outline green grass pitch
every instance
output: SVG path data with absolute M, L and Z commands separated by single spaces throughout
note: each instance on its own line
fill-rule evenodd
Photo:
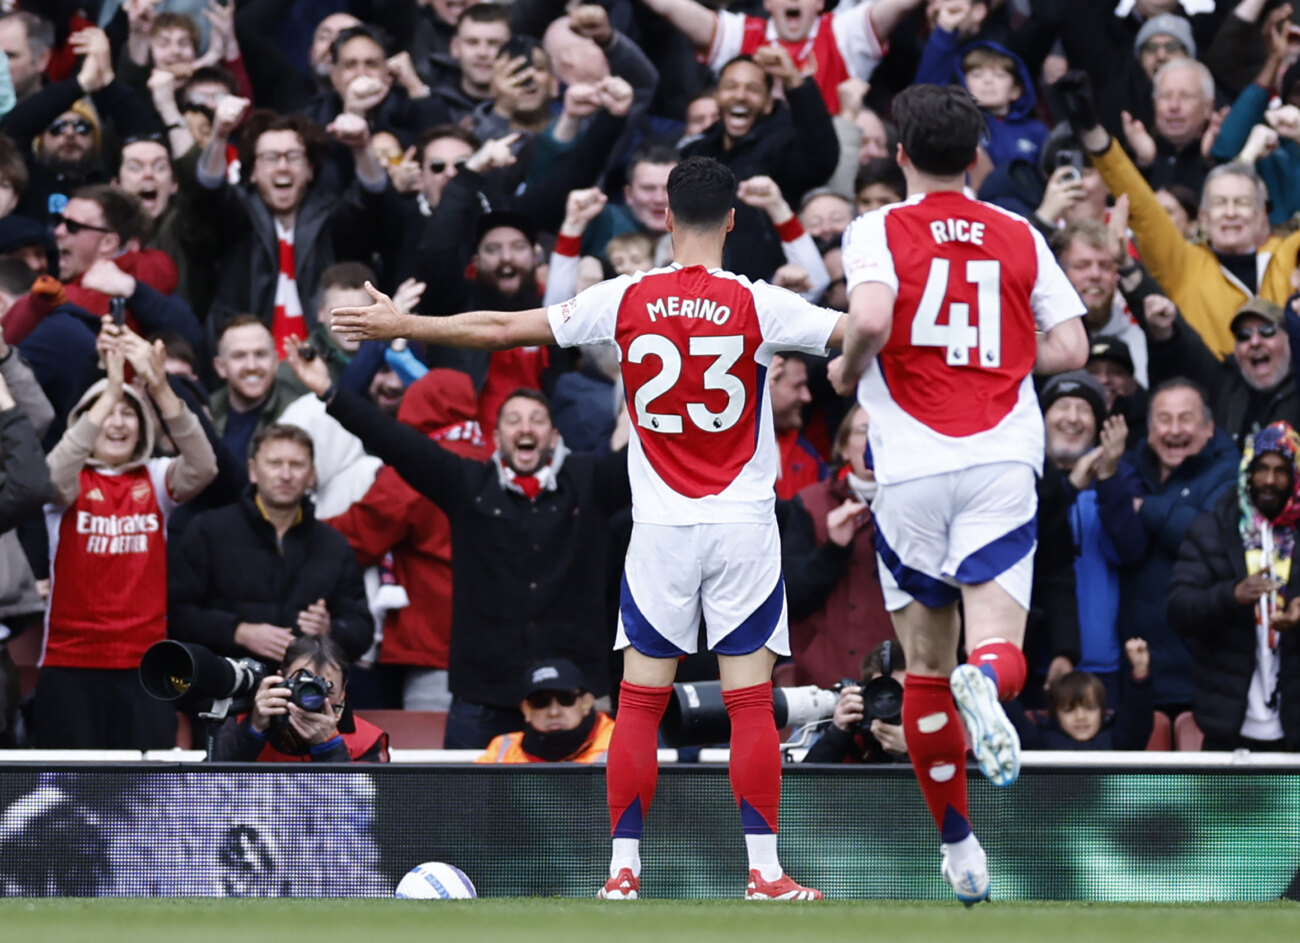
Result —
M 378 941 L 522 941 L 526 943 L 717 943 L 723 939 L 757 943 L 800 943 L 804 941 L 995 943 L 1137 943 L 1300 939 L 1300 905 L 1288 903 L 1171 905 L 988 903 L 968 910 L 959 904 L 865 901 L 803 903 L 723 901 L 655 901 L 615 902 L 563 899 L 487 899 L 465 902 L 373 900 L 9 900 L 0 901 L 0 940 L 28 943 L 149 943 L 233 943 L 311 939 L 339 943 Z

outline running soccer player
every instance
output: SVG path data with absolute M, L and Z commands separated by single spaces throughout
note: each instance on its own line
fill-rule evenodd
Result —
M 615 647 L 624 651 L 624 680 L 606 766 L 613 844 L 610 877 L 597 896 L 609 899 L 636 899 L 640 888 L 639 840 L 657 783 L 657 729 L 669 701 L 679 656 L 695 651 L 701 613 L 706 621 L 708 647 L 718 655 L 724 700 L 732 726 L 730 779 L 741 817 L 749 860 L 748 899 L 814 900 L 823 894 L 793 882 L 780 865 L 776 849 L 782 759 L 773 715 L 771 674 L 777 655 L 789 654 L 786 603 L 774 506 L 774 487 L 779 461 L 765 377 L 774 352 L 795 350 L 821 355 L 841 341 L 846 317 L 806 302 L 794 293 L 720 270 L 724 240 L 734 224 L 735 177 L 723 164 L 704 157 L 678 163 L 668 178 L 667 230 L 673 234 L 673 265 L 604 282 L 563 303 L 522 312 L 478 311 L 441 319 L 401 315 L 388 298 L 367 285 L 375 305 L 334 310 L 332 323 L 343 338 L 378 339 L 402 336 L 437 344 L 481 348 L 553 344 L 609 344 L 618 347 L 632 428 L 629 459 L 634 525 L 621 588 L 620 617 Z
M 1035 482 L 1044 458 L 1043 422 L 1030 375 L 1083 367 L 1088 354 L 1082 304 L 1041 235 L 1022 218 L 964 196 L 963 185 L 983 132 L 983 117 L 967 91 L 957 87 L 912 86 L 893 102 L 900 138 L 897 158 L 908 182 L 908 200 L 859 216 L 843 237 L 850 310 L 843 355 L 831 363 L 831 379 L 842 394 L 854 389 L 872 419 L 868 441 L 878 487 L 873 509 L 884 597 L 909 665 L 903 696 L 903 723 L 910 756 L 923 794 L 942 838 L 941 872 L 961 900 L 969 904 L 988 898 L 987 858 L 969 825 L 962 720 L 981 770 L 998 787 L 1012 784 L 1019 772 L 1019 740 L 998 702 L 1017 696 L 1027 675 L 1022 646 L 1031 587 L 1037 505 Z M 963 606 L 968 663 L 958 667 L 959 599 Z

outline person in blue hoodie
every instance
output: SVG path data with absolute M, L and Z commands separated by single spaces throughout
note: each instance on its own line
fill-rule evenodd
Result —
M 994 167 L 1002 167 L 1014 160 L 1037 161 L 1049 134 L 1048 129 L 1032 115 L 1037 102 L 1033 81 L 1026 66 L 1015 54 L 994 42 L 978 41 L 959 48 L 960 34 L 938 25 L 932 32 L 926 44 L 916 78 L 918 84 L 960 84 L 967 88 L 985 116 L 989 134 L 985 149 Z

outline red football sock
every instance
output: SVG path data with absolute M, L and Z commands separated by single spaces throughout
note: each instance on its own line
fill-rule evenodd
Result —
M 731 725 L 729 779 L 741 813 L 742 823 L 745 834 L 777 834 L 781 779 L 781 762 L 779 738 L 774 719 L 771 682 L 722 692 Z
M 944 842 L 958 842 L 970 833 L 968 813 L 965 761 L 966 746 L 963 725 L 952 698 L 949 678 L 915 675 L 908 673 L 905 678 L 902 712 L 904 732 L 909 755 L 925 800 Z
M 657 783 L 658 767 L 657 760 L 658 728 L 672 693 L 672 687 L 644 687 L 625 681 L 621 683 L 618 711 L 607 754 L 607 792 L 613 838 L 640 838 L 644 819 L 653 799 Z
M 974 665 L 993 680 L 997 686 L 999 700 L 1007 701 L 1017 697 L 1025 685 L 1027 674 L 1027 663 L 1020 648 L 1007 640 L 993 637 L 981 643 L 969 652 L 967 663 Z

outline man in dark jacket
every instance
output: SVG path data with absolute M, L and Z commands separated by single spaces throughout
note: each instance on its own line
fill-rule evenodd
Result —
M 1209 406 L 1200 390 L 1188 380 L 1176 377 L 1157 387 L 1152 394 L 1147 438 L 1121 461 L 1119 474 L 1096 483 L 1100 518 L 1113 544 L 1141 552 L 1140 560 L 1121 571 L 1120 639 L 1145 638 L 1150 648 L 1155 689 L 1154 706 L 1173 715 L 1191 707 L 1193 662 L 1187 647 L 1166 622 L 1165 609 L 1172 569 L 1189 524 L 1202 512 L 1210 509 L 1235 480 L 1239 455 L 1228 436 L 1215 426 Z M 1124 514 L 1119 504 L 1137 505 L 1138 515 Z
M 239 503 L 196 516 L 169 562 L 169 634 L 177 640 L 201 644 L 224 657 L 251 657 L 278 665 L 296 637 L 329 634 L 353 660 L 369 649 L 374 632 L 358 564 L 344 536 L 316 519 L 306 493 L 315 482 L 313 440 L 299 427 L 272 424 L 255 435 L 247 468 L 252 487 Z
M 570 455 L 554 428 L 547 398 L 533 390 L 519 390 L 501 406 L 495 437 L 496 450 L 488 463 L 458 456 L 419 431 L 385 416 L 361 397 L 331 385 L 325 366 L 317 359 L 306 363 L 291 349 L 289 359 L 302 382 L 329 403 L 328 412 L 412 486 L 446 512 L 452 532 L 452 615 L 449 680 L 453 697 L 444 742 L 448 749 L 484 749 L 493 737 L 521 729 L 523 722 L 519 709 L 526 667 L 542 658 L 565 657 L 579 666 L 598 699 L 609 695 L 608 650 L 611 624 L 605 585 L 609 514 L 631 504 L 625 449 L 607 456 Z
M 1189 528 L 1173 572 L 1167 609 L 1170 624 L 1188 640 L 1195 659 L 1194 713 L 1207 750 L 1300 750 L 1300 585 L 1293 564 L 1299 508 L 1297 462 L 1300 437 L 1290 425 L 1278 421 L 1251 437 L 1242 460 L 1237 487 L 1225 493 L 1211 511 L 1198 516 Z
M 772 45 L 762 50 L 774 52 L 760 63 L 750 56 L 738 56 L 721 69 L 716 97 L 723 117 L 683 149 L 683 157 L 699 156 L 715 158 L 729 167 L 739 181 L 762 174 L 775 180 L 787 202 L 798 206 L 805 192 L 824 183 L 834 171 L 839 157 L 839 145 L 831 119 L 815 82 L 807 81 L 783 47 Z M 753 279 L 768 278 L 785 261 L 780 238 L 765 212 L 736 201 L 736 227 L 727 238 L 723 267 Z M 781 79 L 787 104 L 773 101 L 774 80 Z
M 1253 298 L 1240 307 L 1229 325 L 1235 341 L 1233 354 L 1220 362 L 1195 331 L 1182 320 L 1174 303 L 1164 296 L 1148 296 L 1145 306 L 1151 384 L 1155 386 L 1174 376 L 1184 376 L 1205 387 L 1216 425 L 1228 434 L 1239 449 L 1254 432 L 1278 420 L 1300 427 L 1300 398 L 1292 368 L 1292 352 L 1283 326 L 1284 309 L 1276 303 L 1263 298 Z

